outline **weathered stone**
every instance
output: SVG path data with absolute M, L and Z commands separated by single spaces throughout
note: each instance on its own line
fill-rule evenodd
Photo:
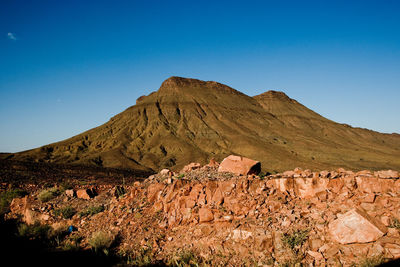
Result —
M 374 176 L 385 179 L 395 178 L 399 178 L 399 173 L 398 171 L 388 170 L 382 170 L 380 171 L 374 172 Z
M 69 197 L 71 198 L 75 196 L 76 195 L 74 190 L 73 189 L 69 189 L 65 191 L 65 194 Z
M 185 166 L 184 167 L 181 171 L 181 173 L 185 173 L 190 172 L 197 169 L 201 168 L 201 164 L 199 163 L 191 163 Z
M 373 203 L 375 200 L 375 194 L 371 193 L 369 194 L 367 194 L 362 201 L 366 203 Z
M 294 175 L 297 174 L 293 171 L 286 171 L 282 173 L 282 176 L 285 177 L 290 178 L 294 178 Z
M 296 194 L 300 196 L 302 198 L 309 198 L 314 197 L 317 193 L 325 191 L 327 189 L 329 181 L 328 179 L 314 178 L 295 178 L 294 181 L 295 190 Z
M 165 185 L 164 185 L 160 183 L 152 183 L 147 189 L 147 196 L 148 200 L 150 203 L 154 203 L 157 199 L 158 200 L 160 192 L 165 188 Z
M 199 222 L 201 223 L 205 222 L 209 222 L 213 220 L 214 218 L 213 212 L 208 208 L 200 208 L 199 211 Z
M 244 157 L 231 155 L 227 157 L 226 157 L 221 163 L 218 169 L 218 172 L 229 172 L 233 173 L 237 175 L 241 175 L 258 174 L 261 170 L 261 164 L 259 161 L 255 161 Z
M 363 192 L 368 193 L 384 193 L 390 191 L 392 191 L 395 187 L 395 181 L 391 179 L 383 179 L 371 177 L 356 177 L 356 181 L 358 189 Z
M 235 241 L 245 240 L 252 236 L 252 232 L 247 231 L 238 229 L 236 229 L 232 231 L 231 238 Z
M 363 243 L 375 241 L 382 236 L 387 232 L 387 228 L 380 222 L 369 216 L 364 210 L 358 209 L 353 209 L 344 214 L 329 224 L 329 231 L 333 239 L 334 240 L 342 244 L 359 243 Z
M 306 252 L 316 260 L 321 260 L 323 259 L 323 255 L 321 253 L 314 251 L 310 251 L 310 250 Z
M 171 171 L 168 169 L 163 169 L 158 173 L 163 176 L 168 176 L 173 174 L 172 171 Z
M 219 205 L 223 203 L 224 197 L 222 192 L 220 188 L 217 188 L 213 196 L 212 195 L 212 199 L 211 202 L 216 205 L 218 206 Z
M 89 200 L 92 198 L 94 198 L 95 195 L 91 189 L 80 189 L 76 191 L 77 198 Z
M 363 170 L 358 172 L 354 175 L 358 176 L 371 177 L 373 176 L 371 172 L 372 171 L 367 170 Z
M 10 211 L 15 214 L 23 215 L 26 209 L 29 208 L 28 201 L 28 196 L 26 196 L 22 198 L 14 198 L 11 203 L 10 206 Z
M 212 158 L 207 166 L 210 167 L 219 167 L 219 164 L 216 160 Z

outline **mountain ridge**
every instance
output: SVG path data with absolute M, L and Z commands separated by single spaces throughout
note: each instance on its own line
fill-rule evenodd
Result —
M 104 124 L 65 140 L 34 149 L 8 155 L 8 157 L 20 160 L 39 161 L 61 163 L 91 164 L 109 167 L 120 167 L 148 171 L 156 171 L 165 167 L 177 170 L 189 163 L 195 161 L 205 163 L 212 158 L 220 160 L 231 153 L 252 158 L 261 161 L 265 171 L 280 171 L 297 167 L 316 169 L 344 167 L 356 170 L 365 168 L 374 169 L 391 168 L 400 169 L 400 135 L 380 133 L 337 123 L 326 118 L 311 110 L 282 92 L 271 90 L 252 97 L 221 83 L 173 76 L 164 81 L 158 90 L 147 95 L 138 98 L 135 105 L 116 115 Z

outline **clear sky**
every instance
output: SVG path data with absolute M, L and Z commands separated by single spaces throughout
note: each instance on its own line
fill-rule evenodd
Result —
M 171 76 L 181 76 L 221 82 L 252 96 L 271 89 L 280 90 L 322 115 L 335 121 L 387 133 L 400 132 L 400 1 L 350 1 L 305 1 L 232 1 L 192 1 L 152 0 L 133 1 L 11 0 L 0 0 L 0 152 L 14 152 L 36 147 L 67 138 L 106 122 L 109 118 L 134 104 L 138 97 L 158 89 L 163 80 Z

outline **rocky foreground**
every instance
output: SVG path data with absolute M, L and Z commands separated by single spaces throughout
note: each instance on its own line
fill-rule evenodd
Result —
M 81 249 L 93 248 L 92 237 L 100 231 L 111 237 L 113 241 L 110 250 L 126 259 L 126 263 L 136 265 L 154 263 L 177 264 L 181 263 L 238 266 L 242 265 L 261 266 L 346 266 L 366 264 L 370 266 L 400 258 L 400 181 L 398 171 L 361 171 L 356 173 L 342 169 L 331 171 L 314 172 L 300 169 L 272 175 L 252 175 L 254 165 L 251 161 L 238 167 L 234 161 L 227 164 L 212 161 L 209 165 L 190 164 L 180 173 L 164 170 L 142 182 L 117 187 L 109 185 L 93 186 L 76 186 L 47 201 L 39 200 L 42 190 L 33 185 L 24 185 L 30 195 L 12 200 L 7 219 L 18 218 L 28 224 L 39 223 L 49 225 L 56 229 L 74 226 L 71 235 L 79 238 L 66 238 L 60 245 L 73 242 Z M 66 207 L 76 212 L 64 219 L 61 210 Z M 104 207 L 93 214 L 82 213 L 92 207 Z M 229 172 L 230 166 L 235 168 Z

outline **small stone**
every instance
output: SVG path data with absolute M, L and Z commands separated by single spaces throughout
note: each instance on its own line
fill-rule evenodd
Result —
M 200 208 L 199 211 L 199 217 L 200 223 L 207 222 L 209 222 L 213 220 L 214 218 L 213 212 L 208 208 Z

